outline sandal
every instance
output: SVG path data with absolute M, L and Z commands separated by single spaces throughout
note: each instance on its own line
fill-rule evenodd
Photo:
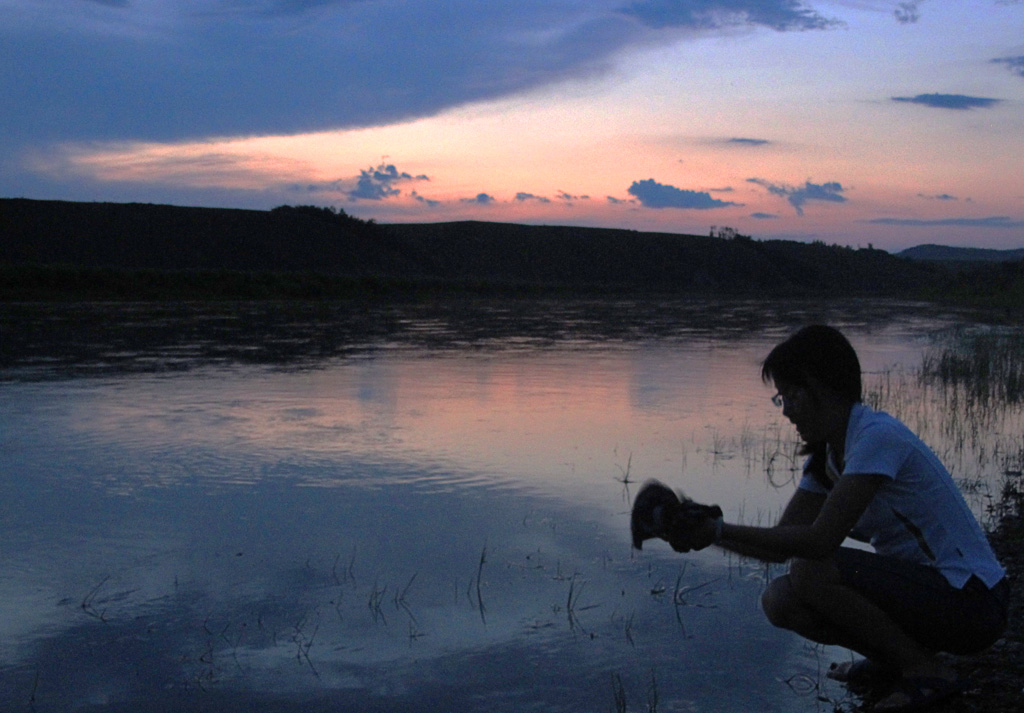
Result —
M 959 677 L 952 679 L 929 677 L 904 677 L 899 680 L 885 696 L 868 709 L 872 713 L 902 713 L 922 710 L 963 692 L 967 689 L 967 681 Z M 881 705 L 897 695 L 906 700 L 890 705 Z

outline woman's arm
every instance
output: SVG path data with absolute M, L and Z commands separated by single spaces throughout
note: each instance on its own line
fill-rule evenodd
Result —
M 777 526 L 809 525 L 813 523 L 826 499 L 826 495 L 798 489 L 793 495 L 784 509 Z M 717 546 L 745 557 L 749 557 L 766 562 L 780 563 L 789 558 L 782 552 L 774 551 L 754 543 L 731 539 L 726 534 L 726 529 L 734 526 L 723 525 L 722 536 Z
M 857 522 L 886 478 L 880 475 L 858 475 L 841 478 L 831 492 L 826 496 L 798 490 L 788 504 L 778 524 L 770 528 L 723 524 L 719 546 L 744 556 L 749 556 L 771 562 L 781 562 L 793 557 L 809 559 L 823 559 L 835 552 Z

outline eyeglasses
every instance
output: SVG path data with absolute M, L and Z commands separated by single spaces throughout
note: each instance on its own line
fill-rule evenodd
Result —
M 796 387 L 788 393 L 778 392 L 773 396 L 771 398 L 772 403 L 779 408 L 783 408 L 788 404 L 792 405 L 803 392 L 802 387 Z

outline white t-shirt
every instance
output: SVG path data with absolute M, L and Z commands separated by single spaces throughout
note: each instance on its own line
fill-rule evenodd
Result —
M 889 414 L 877 412 L 862 404 L 855 404 L 851 410 L 845 442 L 845 464 L 837 464 L 831 451 L 828 455 L 829 477 L 835 478 L 874 474 L 890 478 L 878 491 L 852 532 L 869 542 L 879 554 L 938 568 L 954 588 L 961 588 L 975 574 L 989 589 L 1005 576 L 984 533 L 949 473 L 932 451 L 907 427 Z M 824 495 L 828 491 L 808 471 L 807 464 L 799 488 Z

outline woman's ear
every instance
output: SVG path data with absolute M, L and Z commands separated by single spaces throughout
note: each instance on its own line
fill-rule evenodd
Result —
M 849 406 L 849 400 L 838 391 L 832 388 L 813 376 L 807 375 L 807 388 L 812 398 L 816 403 L 845 408 Z
M 806 388 L 814 394 L 815 396 L 822 395 L 827 392 L 830 391 L 820 380 L 813 376 L 807 374 L 806 379 Z

